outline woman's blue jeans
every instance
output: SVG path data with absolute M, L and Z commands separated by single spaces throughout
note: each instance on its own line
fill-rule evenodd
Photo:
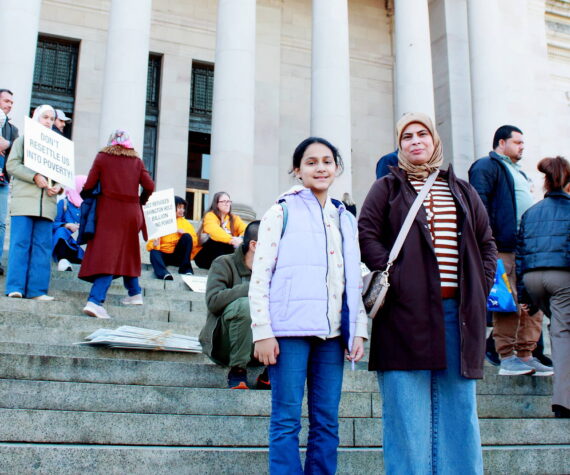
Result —
M 476 402 L 476 381 L 461 376 L 460 361 L 460 337 L 458 321 L 458 302 L 453 299 L 445 299 L 443 303 L 445 323 L 447 364 L 447 370 L 384 371 L 378 373 L 383 405 L 383 435 L 384 465 L 387 474 L 418 475 L 422 474 L 463 475 L 483 473 L 482 452 Z
M 47 294 L 50 280 L 51 268 L 52 234 L 53 222 L 44 218 L 25 216 L 11 216 L 10 243 L 5 293 L 19 292 L 27 298 L 31 298 Z
M 114 277 L 113 275 L 100 275 L 94 279 L 93 284 L 88 297 L 88 300 L 97 305 L 102 305 L 106 298 L 107 293 Z M 123 276 L 123 282 L 124 286 L 128 291 L 128 296 L 133 296 L 141 293 L 141 289 L 139 285 L 138 277 Z
M 335 474 L 337 465 L 338 429 L 338 412 L 341 394 L 343 374 L 344 352 L 341 337 L 324 340 L 314 337 L 284 337 L 278 339 L 280 353 L 277 359 L 277 364 L 269 366 L 269 372 L 272 389 L 272 405 L 269 434 L 269 468 L 272 475 L 290 475 L 303 473 L 299 451 L 299 432 L 301 428 L 301 416 L 303 395 L 306 381 L 308 393 L 309 431 L 304 474 Z

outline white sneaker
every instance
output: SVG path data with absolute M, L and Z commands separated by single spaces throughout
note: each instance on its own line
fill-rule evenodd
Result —
M 55 298 L 51 296 L 47 295 L 44 294 L 39 296 L 33 297 L 30 299 L 38 301 L 47 302 L 55 300 Z
M 13 298 L 23 298 L 23 296 L 21 292 L 14 291 L 16 292 L 10 292 L 8 295 L 8 297 Z
M 90 316 L 102 319 L 110 319 L 111 317 L 103 307 L 92 302 L 89 300 L 83 310 L 83 313 Z
M 72 267 L 70 262 L 66 259 L 61 259 L 60 261 L 59 259 L 58 265 L 57 267 L 58 271 L 72 271 Z
M 142 294 L 138 294 L 133 296 L 128 296 L 122 299 L 121 302 L 124 305 L 143 305 L 143 299 Z

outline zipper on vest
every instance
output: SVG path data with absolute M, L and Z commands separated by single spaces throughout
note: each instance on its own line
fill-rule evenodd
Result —
M 40 203 L 39 216 L 42 217 L 43 217 L 43 202 L 44 188 L 41 188 Z
M 325 238 L 325 245 L 326 267 L 325 284 L 327 297 L 326 306 L 326 318 L 329 331 L 329 336 L 331 332 L 331 328 L 329 316 L 329 299 L 328 276 L 329 269 L 328 258 L 328 240 L 326 230 L 326 224 L 324 218 L 324 207 L 319 204 L 321 203 L 317 200 L 320 208 L 323 227 Z

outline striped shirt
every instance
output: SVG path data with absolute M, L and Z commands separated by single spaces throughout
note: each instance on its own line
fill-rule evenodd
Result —
M 455 296 L 458 286 L 458 251 L 457 218 L 456 206 L 448 184 L 442 177 L 438 177 L 426 197 L 423 204 L 425 209 L 430 233 L 434 247 L 440 274 L 443 298 L 450 298 Z M 417 180 L 410 181 L 418 194 L 425 182 Z

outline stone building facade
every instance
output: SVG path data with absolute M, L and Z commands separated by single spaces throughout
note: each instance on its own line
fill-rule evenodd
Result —
M 312 133 L 325 136 L 339 147 L 347 166 L 333 189 L 337 196 L 349 190 L 360 205 L 372 183 L 377 157 L 394 150 L 394 123 L 404 111 L 419 110 L 435 116 L 447 160 L 463 178 L 473 160 L 489 151 L 494 130 L 505 122 L 518 126 L 525 132 L 526 147 L 523 166 L 536 181 L 538 197 L 540 181 L 534 165 L 541 157 L 554 154 L 570 155 L 570 0 L 25 0 L 0 0 L 1 36 L 5 52 L 0 73 L 0 87 L 14 91 L 15 106 L 10 117 L 19 127 L 32 106 L 51 101 L 73 117 L 70 134 L 76 145 L 76 172 L 86 173 L 95 154 L 113 128 L 127 128 L 152 171 L 159 189 L 173 187 L 177 194 L 188 194 L 199 216 L 207 191 L 226 190 L 244 214 L 263 213 L 279 193 L 291 185 L 290 158 L 296 144 Z

